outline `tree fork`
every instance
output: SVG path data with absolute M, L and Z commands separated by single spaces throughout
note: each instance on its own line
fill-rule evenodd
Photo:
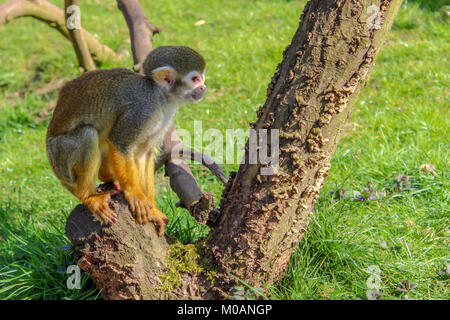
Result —
M 153 224 L 136 225 L 122 195 L 115 196 L 113 203 L 115 211 L 119 213 L 119 221 L 110 227 L 101 227 L 83 206 L 77 207 L 67 220 L 66 233 L 74 245 L 80 267 L 88 273 L 101 289 L 104 298 L 125 299 L 198 299 L 227 298 L 230 289 L 238 284 L 240 279 L 256 287 L 270 286 L 282 277 L 291 255 L 306 231 L 309 215 L 330 168 L 330 160 L 360 91 L 368 77 L 378 52 L 390 29 L 402 0 L 311 0 L 305 7 L 298 30 L 283 54 L 283 60 L 268 87 L 267 100 L 258 112 L 258 119 L 254 126 L 257 129 L 279 129 L 279 164 L 264 165 L 243 163 L 236 174 L 232 175 L 226 185 L 221 203 L 221 214 L 205 245 L 170 244 L 167 238 L 157 238 Z M 183 260 L 191 256 L 192 267 L 180 267 L 176 259 Z M 167 274 L 180 272 L 176 283 L 167 284 Z M 371 5 L 379 9 L 375 24 L 371 24 Z M 261 175 L 262 167 L 273 171 L 273 175 Z M 246 160 L 250 156 L 246 147 Z

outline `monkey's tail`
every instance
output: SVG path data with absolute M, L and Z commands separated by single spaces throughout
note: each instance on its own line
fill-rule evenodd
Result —
M 194 149 L 183 148 L 181 149 L 174 149 L 159 156 L 155 164 L 155 170 L 156 170 L 168 161 L 173 160 L 177 158 L 183 158 L 188 159 L 199 162 L 212 172 L 224 185 L 229 181 L 227 177 L 220 166 L 209 156 L 200 152 L 195 151 Z

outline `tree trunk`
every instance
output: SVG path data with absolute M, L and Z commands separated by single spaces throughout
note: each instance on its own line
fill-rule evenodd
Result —
M 255 287 L 263 287 L 277 282 L 283 275 L 291 255 L 307 229 L 309 215 L 330 168 L 330 160 L 361 89 L 366 81 L 375 61 L 376 56 L 392 25 L 395 16 L 401 4 L 401 0 L 311 0 L 305 6 L 299 27 L 291 43 L 283 53 L 283 59 L 267 90 L 267 100 L 258 112 L 258 119 L 254 126 L 258 138 L 263 138 L 264 129 L 268 131 L 267 143 L 259 143 L 260 150 L 279 151 L 279 161 L 265 162 L 261 156 L 258 164 L 249 164 L 252 154 L 252 143 L 246 145 L 245 162 L 229 180 L 223 194 L 219 217 L 206 242 L 193 245 L 169 244 L 164 238 L 156 238 L 153 225 L 139 226 L 135 224 L 122 196 L 118 196 L 119 222 L 111 227 L 101 228 L 81 206 L 70 215 L 66 229 L 68 237 L 75 244 L 80 266 L 88 272 L 101 289 L 104 298 L 155 298 L 188 299 L 227 298 L 231 288 L 239 283 L 238 278 Z M 279 143 L 269 143 L 279 133 Z
M 299 27 L 292 41 L 283 54 L 283 60 L 269 85 L 267 102 L 259 109 L 255 129 L 279 129 L 279 165 L 273 163 L 272 168 L 259 164 L 254 165 L 248 164 L 241 165 L 229 192 L 224 197 L 221 219 L 207 244 L 223 271 L 230 272 L 242 279 L 248 279 L 251 285 L 260 286 L 267 281 L 269 285 L 281 278 L 292 254 L 307 228 L 309 215 L 330 168 L 331 157 L 335 150 L 345 123 L 349 119 L 355 102 L 374 64 L 375 58 L 391 27 L 402 1 L 360 1 L 356 0 L 326 1 L 309 1 L 304 10 Z M 262 168 L 272 169 L 273 175 L 265 176 L 260 173 Z M 370 16 L 379 11 L 374 21 Z M 246 160 L 249 151 L 246 147 Z M 375 3 L 374 9 L 369 8 Z

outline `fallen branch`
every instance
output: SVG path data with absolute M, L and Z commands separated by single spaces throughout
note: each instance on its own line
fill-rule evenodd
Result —
M 50 82 L 39 88 L 31 88 L 31 82 L 35 82 L 33 80 L 29 81 L 19 90 L 13 94 L 6 97 L 6 100 L 10 107 L 16 107 L 18 99 L 23 99 L 26 93 L 31 93 L 35 95 L 41 96 L 45 96 L 50 94 L 52 96 L 56 96 L 56 94 L 53 95 L 54 91 L 60 89 L 68 80 L 68 78 L 61 78 L 57 79 L 52 79 Z

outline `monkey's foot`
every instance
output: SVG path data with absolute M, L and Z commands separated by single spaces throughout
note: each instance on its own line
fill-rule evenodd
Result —
M 115 180 L 114 183 L 114 187 L 116 191 L 121 191 L 120 185 L 118 181 Z
M 142 193 L 138 192 L 134 192 L 124 191 L 124 195 L 130 206 L 131 210 L 137 221 L 137 222 L 142 224 L 148 222 L 150 222 L 152 205 L 146 196 Z
M 154 206 L 150 215 L 150 221 L 154 223 L 157 229 L 157 233 L 159 237 L 160 236 L 164 235 L 165 228 L 167 225 L 169 221 L 166 215 Z
M 110 208 L 108 202 L 113 194 L 117 194 L 113 191 L 111 192 L 107 192 L 105 193 L 92 195 L 85 199 L 83 202 L 93 214 L 95 218 L 101 222 L 102 224 L 111 225 L 117 221 L 118 217 L 116 213 Z

